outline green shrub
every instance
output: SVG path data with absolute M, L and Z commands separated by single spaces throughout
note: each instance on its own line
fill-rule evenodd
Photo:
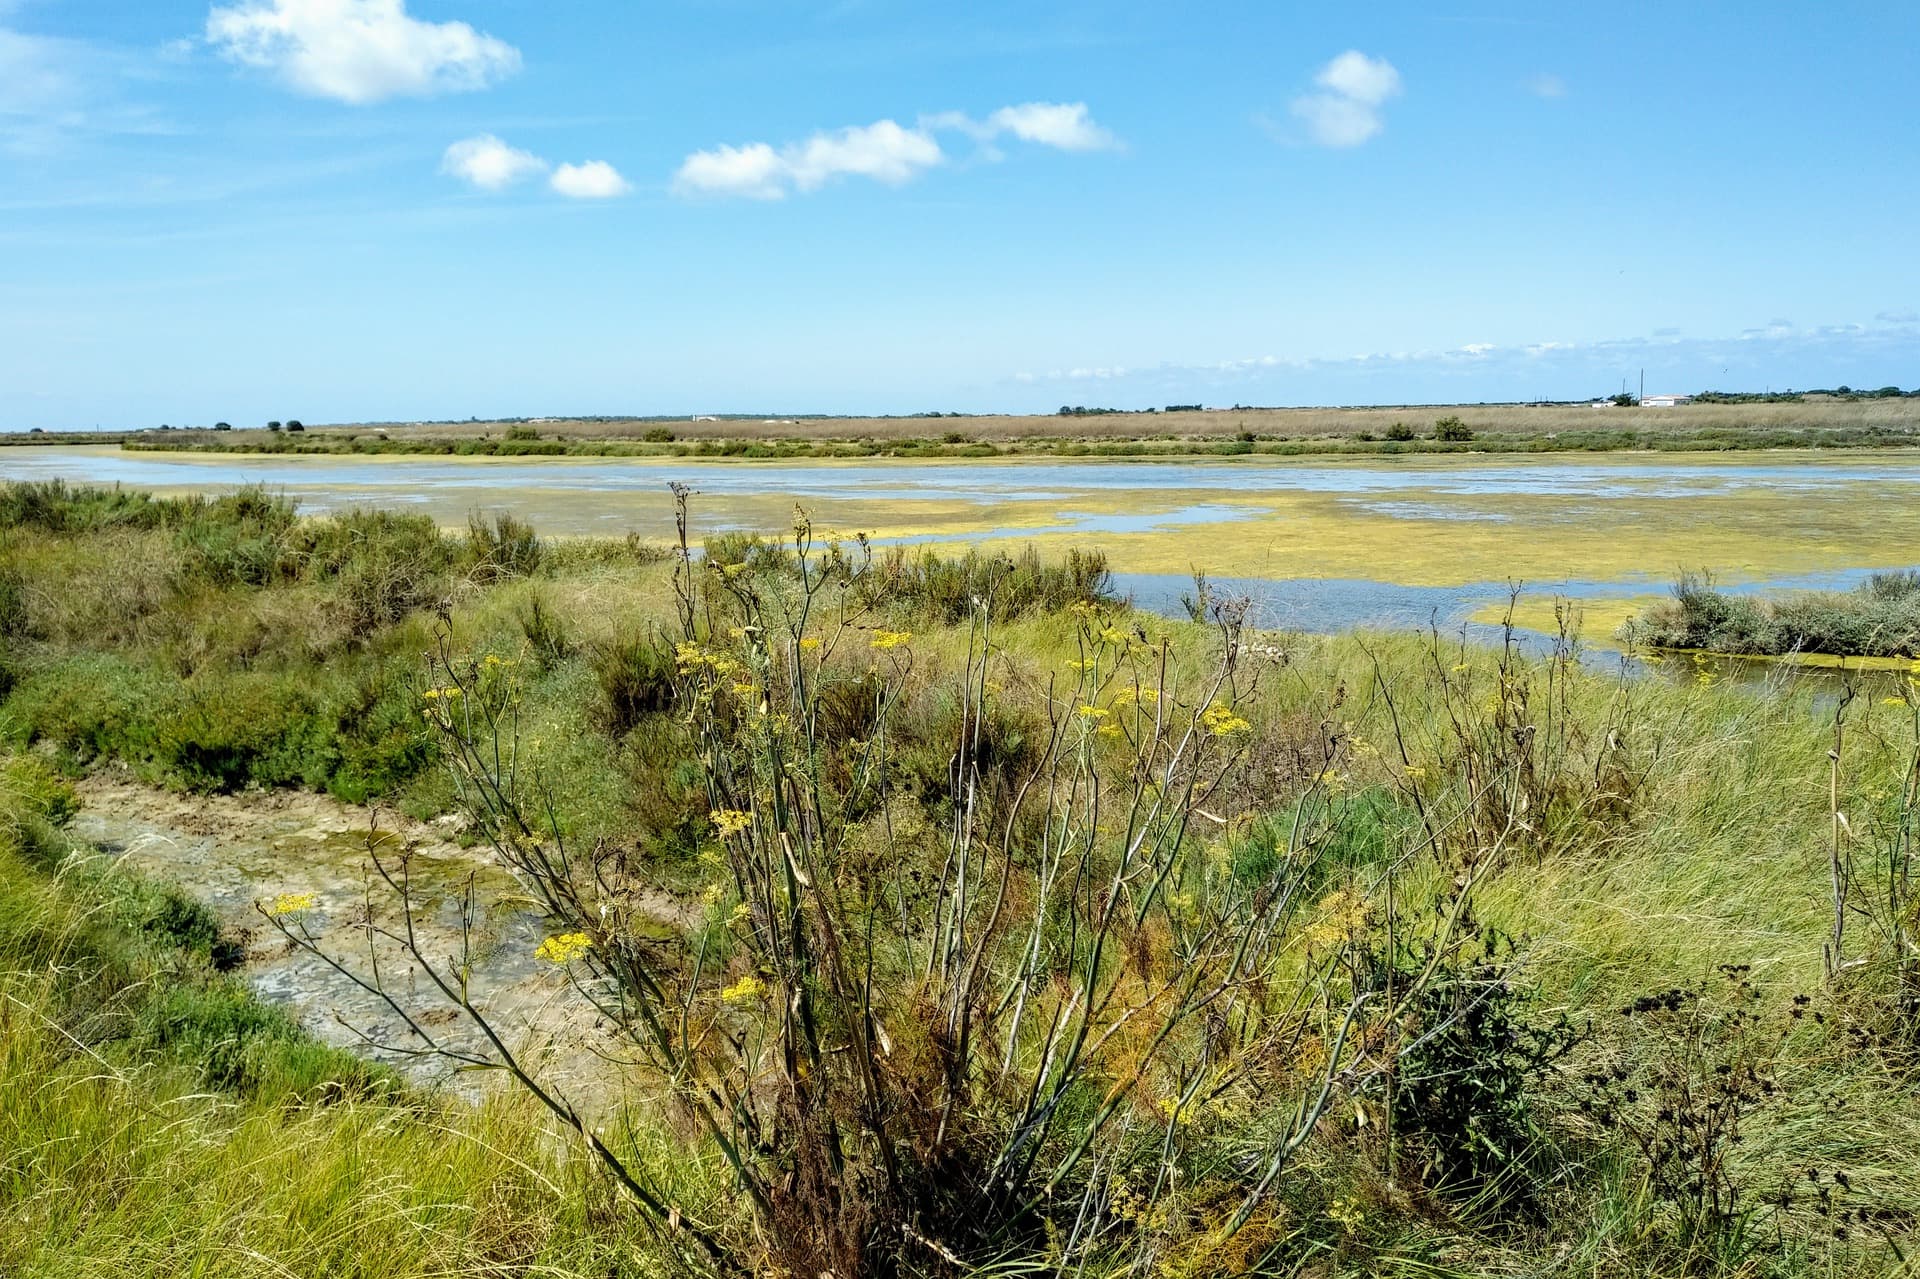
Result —
M 11 482 L 0 488 L 0 528 L 34 528 L 53 533 L 73 533 L 119 527 L 154 528 L 168 522 L 196 499 L 157 499 L 145 491 L 71 486 L 58 479 L 38 482 Z
M 62 659 L 21 679 L 8 703 L 13 735 L 18 742 L 50 741 L 81 763 L 98 758 L 118 759 L 151 778 L 196 791 L 233 791 L 250 785 L 324 788 L 355 803 L 398 789 L 434 761 L 433 742 L 419 721 L 417 700 L 402 665 L 378 665 L 362 676 L 317 681 L 308 673 L 267 670 L 209 671 L 187 679 L 108 655 L 82 654 Z
M 527 650 L 542 669 L 547 669 L 568 657 L 575 651 L 575 645 L 564 620 L 548 606 L 540 595 L 534 594 L 517 615 Z
M 530 525 L 505 512 L 496 513 L 490 522 L 477 512 L 469 516 L 466 550 L 472 579 L 485 585 L 508 579 L 531 576 L 542 564 L 542 543 Z
M 28 636 L 30 621 L 26 598 L 25 581 L 19 571 L 10 565 L 0 564 L 0 641 L 17 640 Z M 4 689 L 0 689 L 0 697 L 4 697 Z
M 164 673 L 109 654 L 78 653 L 22 675 L 8 699 L 9 729 L 22 744 L 47 740 L 82 762 L 98 757 L 117 758 L 137 767 L 150 761 L 154 752 L 152 717 L 166 713 L 183 693 L 178 680 Z
M 647 716 L 668 710 L 674 703 L 677 669 L 674 649 L 664 639 L 654 635 L 639 635 L 594 646 L 589 657 L 603 697 L 598 711 L 604 728 L 614 739 L 622 738 Z
M 719 567 L 744 565 L 753 572 L 779 571 L 789 565 L 789 556 L 781 545 L 756 533 L 731 531 L 714 534 L 704 539 L 702 548 L 706 562 Z
M 333 725 L 324 723 L 311 695 L 302 684 L 286 677 L 246 675 L 193 686 L 185 701 L 155 719 L 153 757 L 178 783 L 197 791 L 233 791 L 248 785 L 324 784 L 324 770 L 308 767 L 328 749 Z
M 286 576 L 330 586 L 329 605 L 354 637 L 363 638 L 444 597 L 454 549 L 429 516 L 360 509 L 300 524 L 289 537 L 285 561 Z
M 177 577 L 184 583 L 201 583 L 221 588 L 264 585 L 274 580 L 279 570 L 283 540 L 298 521 L 292 501 L 271 496 L 257 486 L 189 506 L 175 528 L 175 548 L 178 559 Z
M 437 762 L 436 741 L 421 722 L 415 685 L 400 663 L 381 663 L 360 678 L 340 700 L 325 707 L 313 754 L 302 767 L 302 779 L 309 785 L 322 785 L 345 802 L 360 803 L 396 792 Z
M 902 548 L 891 548 L 856 585 L 863 607 L 893 608 L 937 624 L 957 624 L 971 615 L 977 600 L 989 608 L 997 622 L 1033 613 L 1052 613 L 1074 604 L 1113 600 L 1112 580 L 1104 552 L 1070 549 L 1062 559 L 1046 562 L 1031 545 L 1015 556 L 988 554 L 972 549 L 954 558 L 926 551 L 914 556 Z
M 1737 655 L 1773 656 L 1799 652 L 1853 656 L 1920 656 L 1920 585 L 1910 573 L 1877 574 L 1856 590 L 1847 592 L 1798 592 L 1771 597 L 1732 595 L 1716 589 L 1710 574 L 1686 573 L 1673 583 L 1670 600 L 1649 608 L 1622 631 L 1633 642 L 1664 648 L 1697 649 Z
M 1884 600 L 1903 600 L 1920 594 L 1920 569 L 1906 569 L 1872 573 L 1863 589 L 1872 598 Z
M 1400 442 L 1412 441 L 1415 437 L 1413 428 L 1402 422 L 1396 421 L 1385 430 L 1384 437 L 1387 441 Z
M 1378 989 L 1406 989 L 1424 977 L 1428 978 L 1401 1025 L 1408 1042 L 1400 1051 L 1394 1102 L 1392 1139 L 1409 1159 L 1403 1162 L 1431 1189 L 1498 1208 L 1532 1208 L 1543 1180 L 1543 1126 L 1535 1111 L 1547 1072 L 1586 1037 L 1566 1016 L 1533 1017 L 1524 988 L 1516 983 L 1514 940 L 1494 928 L 1470 920 L 1468 936 L 1452 948 L 1400 940 L 1392 951 L 1376 951 L 1371 982 Z
M 655 427 L 645 430 L 641 438 L 645 443 L 671 443 L 675 438 L 674 432 L 665 427 Z
M 1444 442 L 1465 442 L 1474 439 L 1474 431 L 1457 416 L 1449 415 L 1436 420 L 1434 432 L 1434 440 Z
M 0 854 L 44 861 L 54 845 L 53 833 L 67 824 L 79 807 L 76 792 L 43 761 L 31 756 L 0 756 Z

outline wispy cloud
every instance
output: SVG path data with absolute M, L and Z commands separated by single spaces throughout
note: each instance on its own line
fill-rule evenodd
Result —
M 1568 89 L 1564 80 L 1558 75 L 1543 72 L 1530 76 L 1523 84 L 1528 92 L 1543 99 L 1560 99 L 1567 95 Z
M 452 143 L 443 154 L 440 172 L 457 178 L 483 191 L 499 192 L 529 177 L 551 170 L 548 187 L 557 194 L 574 199 L 608 199 L 629 193 L 631 185 L 612 165 L 602 160 L 551 166 L 544 158 L 514 147 L 493 134 L 481 134 Z
M 150 134 L 170 131 L 154 108 L 127 99 L 124 87 L 149 77 L 154 56 L 75 39 L 29 34 L 0 25 L 0 151 L 28 154 L 54 152 L 69 136 L 86 133 Z M 6 15 L 7 6 L 0 2 L 0 18 Z
M 1373 57 L 1352 49 L 1330 60 L 1314 78 L 1320 90 L 1295 97 L 1290 106 L 1290 113 L 1305 129 L 1310 140 L 1325 147 L 1344 148 L 1357 147 L 1378 135 L 1385 128 L 1384 105 L 1404 89 L 1399 72 L 1386 59 Z
M 988 148 L 987 158 L 1000 158 L 990 144 L 1002 136 L 1059 150 L 1084 151 L 1117 148 L 1119 140 L 1092 119 L 1086 104 L 1035 102 L 1001 108 L 980 121 L 957 111 L 922 116 L 911 128 L 888 118 L 871 124 L 818 132 L 803 141 L 777 146 L 764 142 L 717 146 L 689 154 L 675 173 L 671 190 L 684 197 L 730 197 L 777 201 L 790 194 L 810 192 L 841 178 L 859 177 L 898 187 L 945 163 L 948 157 L 936 134 L 957 131 Z
M 1920 322 L 1920 313 L 1910 308 L 1883 311 L 1876 314 L 1875 319 L 1880 322 L 1892 324 L 1911 324 Z
M 81 87 L 71 68 L 82 49 L 72 42 L 29 35 L 0 27 L 0 130 L 23 130 L 29 125 L 70 119 L 81 103 Z
M 459 21 L 429 22 L 408 15 L 404 0 L 245 0 L 235 5 L 210 9 L 205 37 L 222 55 L 240 64 L 273 72 L 295 91 L 361 106 L 395 96 L 424 96 L 483 88 L 519 70 L 522 55 L 511 45 Z
M 1396 378 L 1423 371 L 1437 378 L 1472 378 L 1482 391 L 1506 378 L 1538 394 L 1542 376 L 1557 379 L 1565 393 L 1577 394 L 1628 367 L 1660 368 L 1663 375 L 1687 381 L 1687 389 L 1738 389 L 1770 383 L 1779 390 L 1783 361 L 1797 361 L 1844 369 L 1848 363 L 1906 361 L 1912 356 L 1913 330 L 1897 317 L 1911 313 L 1883 312 L 1880 327 L 1849 323 L 1801 328 L 1781 319 L 1721 338 L 1685 338 L 1669 328 L 1644 336 L 1581 342 L 1553 340 L 1515 344 L 1474 342 L 1452 347 L 1319 356 L 1268 354 L 1198 363 L 1166 362 L 1141 366 L 1086 366 L 1015 372 L 1010 381 L 1020 385 L 1097 381 L 1139 392 L 1203 387 L 1245 388 L 1285 375 L 1332 377 Z

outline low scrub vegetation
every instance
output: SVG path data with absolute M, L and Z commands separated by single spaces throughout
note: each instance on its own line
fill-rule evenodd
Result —
M 1650 647 L 1699 650 L 1738 655 L 1779 656 L 1802 653 L 1860 657 L 1920 657 L 1920 571 L 1877 572 L 1854 590 L 1798 592 L 1764 596 L 1731 593 L 1717 588 L 1708 574 L 1686 574 L 1673 585 L 1670 598 L 1648 608 L 1622 632 L 1630 641 Z

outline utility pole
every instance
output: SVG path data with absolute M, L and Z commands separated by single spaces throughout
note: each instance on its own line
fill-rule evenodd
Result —
M 1644 402 L 1644 367 L 1640 370 L 1639 381 L 1639 400 Z

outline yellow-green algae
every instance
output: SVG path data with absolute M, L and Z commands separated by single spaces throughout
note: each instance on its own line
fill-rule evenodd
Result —
M 1557 634 L 1560 624 L 1560 608 L 1570 606 L 1573 629 L 1581 636 L 1591 639 L 1609 640 L 1644 609 L 1663 597 L 1648 595 L 1569 599 L 1546 592 L 1524 591 L 1514 601 L 1487 604 L 1473 611 L 1468 619 L 1476 623 L 1498 626 L 1510 620 L 1515 626 L 1548 634 Z
M 1350 578 L 1434 587 L 1507 580 L 1664 580 L 1681 568 L 1710 570 L 1730 581 L 1836 569 L 1902 567 L 1920 560 L 1920 504 L 1889 484 L 1865 479 L 1815 488 L 1727 484 L 1721 474 L 1730 468 L 1789 465 L 1808 474 L 1865 464 L 1920 469 L 1920 456 L 1860 449 L 1841 456 L 1820 453 L 1579 455 L 1314 459 L 1313 470 L 1383 471 L 1441 481 L 1465 467 L 1524 476 L 1529 470 L 1574 465 L 1613 473 L 1609 493 L 1465 493 L 1421 485 L 1370 493 L 1146 486 L 1166 476 L 1165 463 L 1143 475 L 1140 489 L 1073 489 L 1069 478 L 1051 499 L 1021 496 L 1022 471 L 1062 465 L 1056 460 L 775 462 L 722 459 L 672 462 L 671 472 L 697 488 L 702 473 L 739 475 L 742 468 L 849 468 L 870 476 L 899 468 L 1006 469 L 1007 497 L 984 503 L 956 495 L 802 498 L 817 528 L 1013 547 L 1030 541 L 1049 554 L 1074 546 L 1099 546 L 1117 571 L 1278 578 Z M 543 469 L 581 466 L 580 458 L 433 457 L 434 465 L 501 473 L 499 486 L 422 486 L 404 493 L 409 505 L 449 525 L 462 525 L 470 510 L 508 509 L 550 534 L 670 534 L 672 500 L 667 491 L 567 488 L 560 474 L 543 484 Z M 394 487 L 327 482 L 335 465 L 407 467 L 422 457 L 291 458 L 263 478 L 312 503 L 393 502 Z M 777 534 L 793 522 L 794 495 L 714 493 L 695 499 L 696 531 L 744 527 Z M 1199 503 L 1238 512 L 1232 517 L 1125 533 L 1073 527 L 1077 517 L 1167 513 Z M 1282 477 L 1304 465 L 1289 460 L 1210 460 L 1205 464 Z M 231 467 L 232 458 L 178 453 L 171 460 Z M 1072 464 L 1125 469 L 1130 463 L 1089 461 Z M 611 470 L 636 463 L 609 459 L 595 465 Z M 1671 474 L 1678 466 L 1699 477 L 1697 484 Z

